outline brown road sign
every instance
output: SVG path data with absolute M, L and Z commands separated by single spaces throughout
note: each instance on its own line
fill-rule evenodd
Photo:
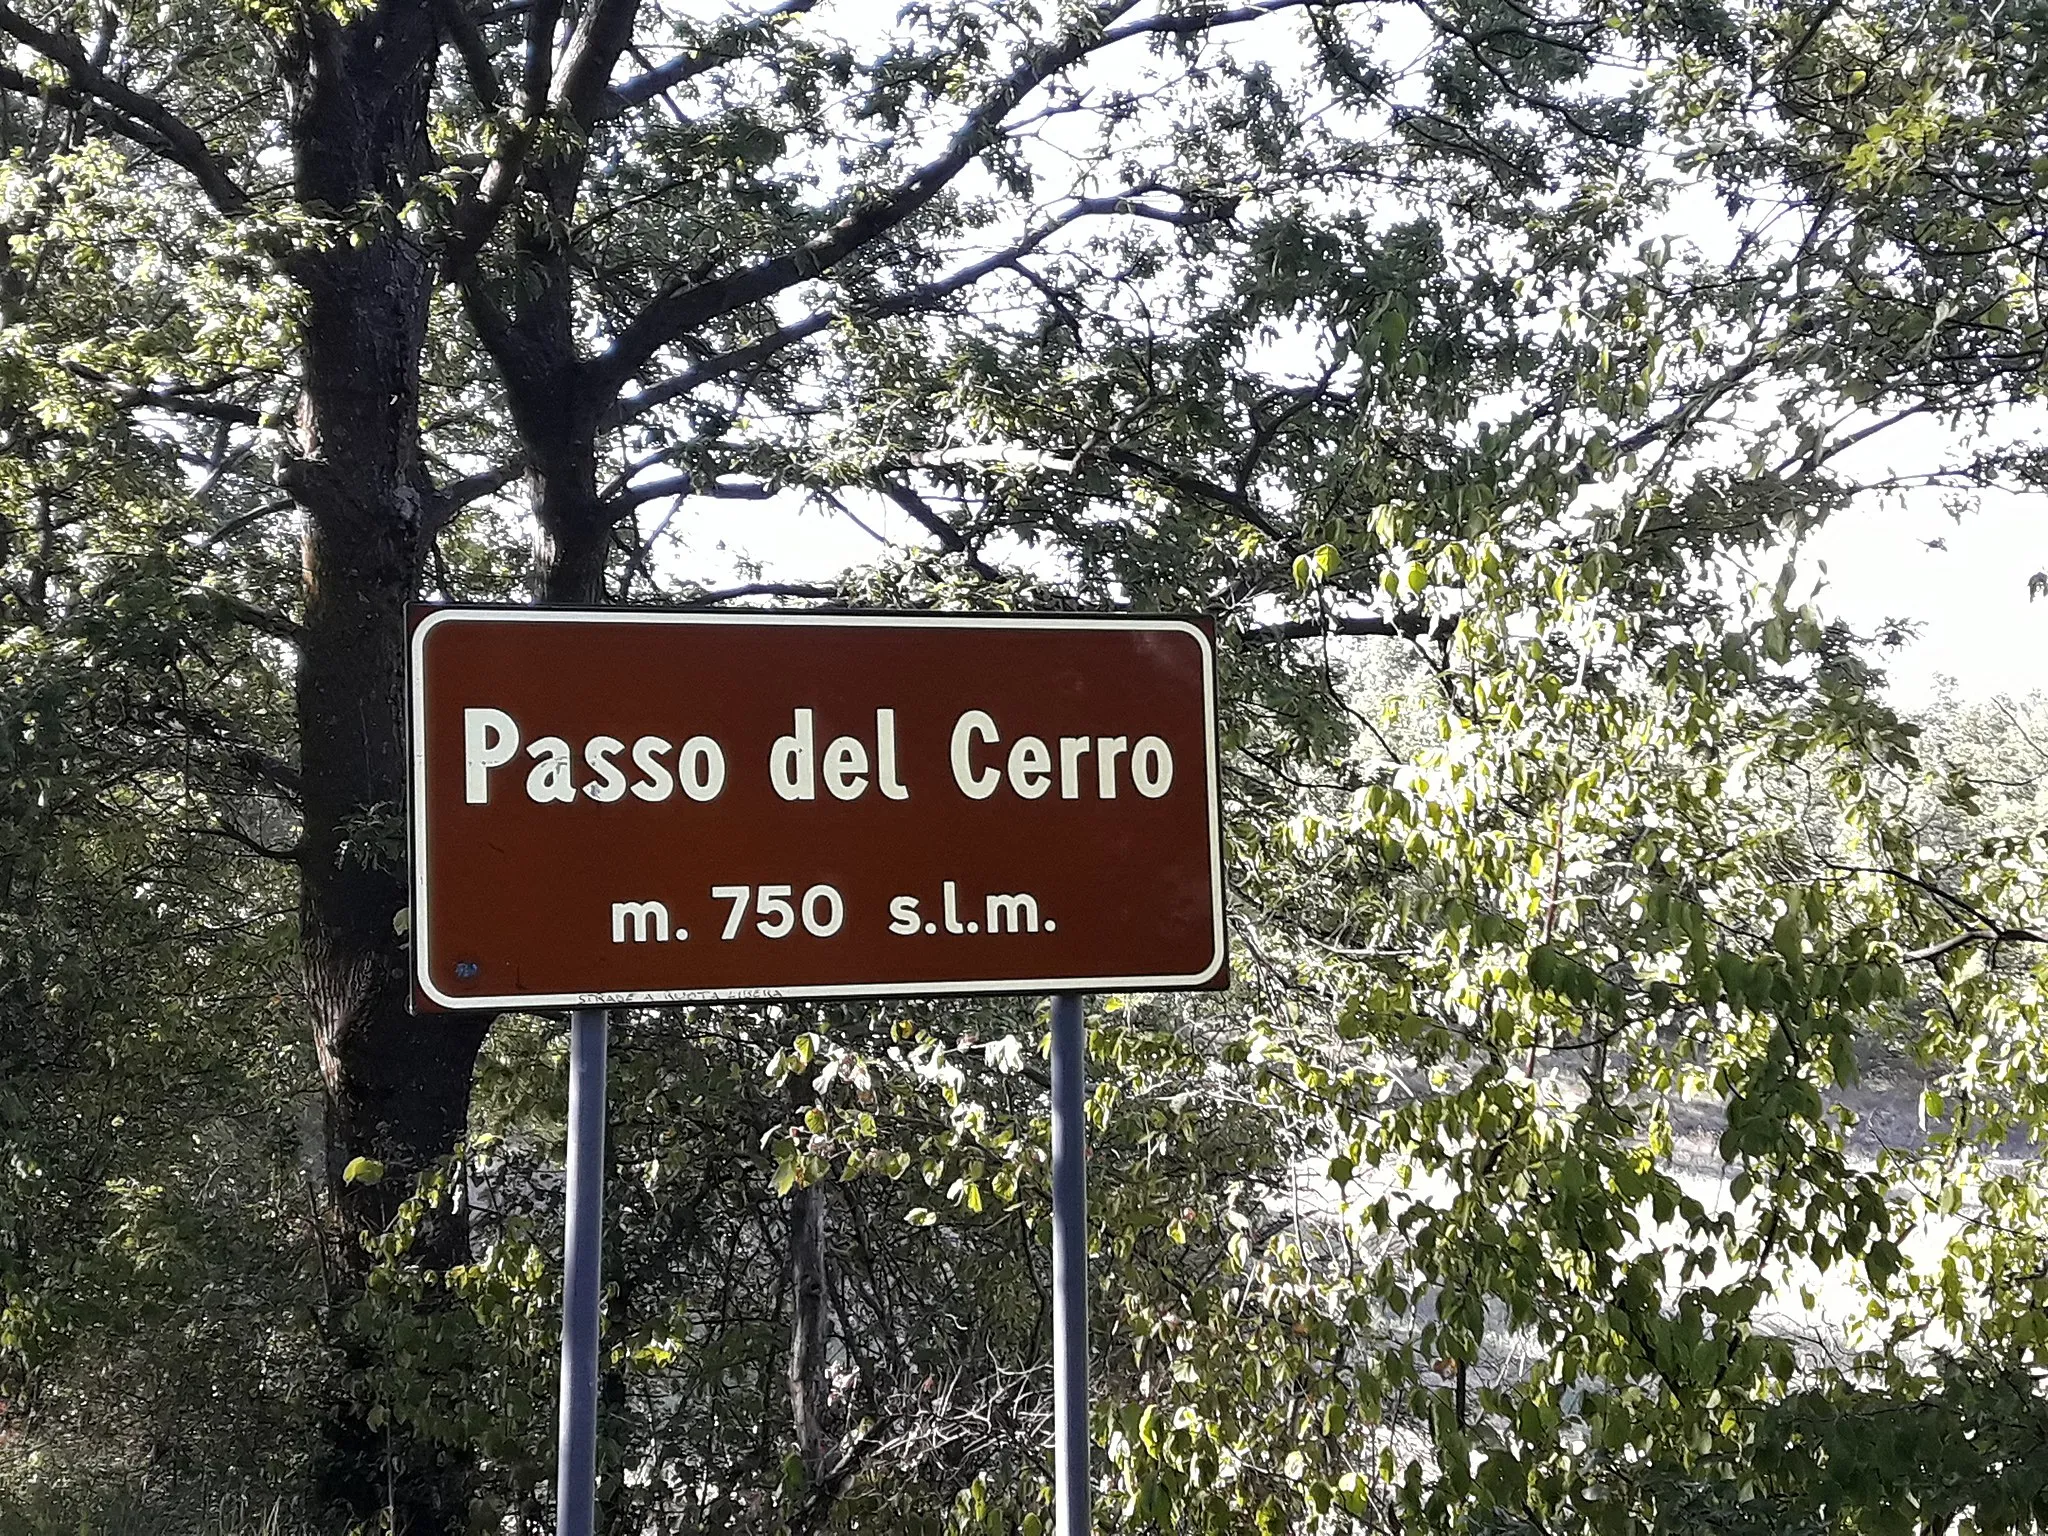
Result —
M 1185 619 L 703 613 L 422 606 L 411 615 L 412 935 L 417 1003 L 427 1009 L 587 1006 L 740 998 L 1165 989 L 1225 984 L 1213 649 L 1206 624 Z

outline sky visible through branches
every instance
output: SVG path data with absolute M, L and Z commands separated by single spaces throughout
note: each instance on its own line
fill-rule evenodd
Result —
M 1799 550 L 1802 597 L 1872 640 L 1868 656 L 1888 672 L 1894 704 L 1913 711 L 1946 694 L 1973 701 L 2048 689 L 2048 658 L 2039 641 L 2048 624 L 2048 601 L 2031 597 L 2028 576 L 2048 566 L 2048 541 L 2039 536 L 2036 494 L 1966 485 L 1940 474 L 1993 441 L 2004 443 L 2031 436 L 2021 413 L 2008 411 L 1979 439 L 1970 430 L 1923 417 L 1893 423 L 1838 457 L 1836 469 L 1868 487 L 1850 510 L 1823 523 Z M 833 504 L 792 492 L 765 499 L 694 499 L 675 509 L 653 561 L 662 576 L 718 589 L 758 581 L 829 585 L 841 572 L 884 556 L 888 548 L 931 545 L 931 533 L 883 496 Z M 1730 219 L 1711 187 L 1697 181 L 1674 192 L 1667 213 L 1643 232 L 1713 261 L 1729 256 L 1741 229 L 1772 226 L 1767 204 L 1745 219 Z M 1018 146 L 1048 192 L 1066 189 L 1084 154 L 1089 113 L 1051 114 Z M 1241 58 L 1251 51 L 1281 75 L 1303 67 L 1300 39 L 1280 27 L 1221 41 Z M 1396 10 L 1380 23 L 1388 57 L 1420 61 L 1434 41 L 1420 13 Z M 900 18 L 888 6 L 839 14 L 833 30 L 864 49 L 883 45 Z M 999 538 L 989 547 L 999 564 L 1029 572 L 1045 562 L 1037 552 Z M 1723 442 L 1741 440 L 1745 413 L 1761 422 L 1767 407 L 1752 403 L 1731 416 Z M 1782 551 L 1773 551 L 1750 572 L 1765 587 L 1775 581 Z M 1616 58 L 1595 73 L 1617 89 L 1634 66 Z M 1296 371 L 1309 378 L 1320 370 L 1304 344 Z M 1859 417 L 1835 425 L 1840 434 L 1869 423 Z

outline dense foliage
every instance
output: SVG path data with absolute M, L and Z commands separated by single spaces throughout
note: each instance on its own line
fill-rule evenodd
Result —
M 1890 710 L 1869 647 L 1807 600 L 1797 541 L 1868 504 L 1852 450 L 1906 417 L 1939 415 L 1971 446 L 1929 478 L 2026 483 L 2039 460 L 1998 430 L 2041 388 L 2042 45 L 2025 7 L 1318 3 L 688 7 L 620 0 L 189 6 L 0 4 L 0 828 L 0 1530 L 530 1531 L 550 1522 L 565 1046 L 558 1019 L 412 1020 L 405 1009 L 398 616 L 412 597 L 1204 611 L 1220 622 L 1235 986 L 1223 995 L 1090 1003 L 1098 1523 L 1118 1532 L 2034 1531 L 2048 1515 L 2043 1199 L 2041 705 Z M 1044 1532 L 1049 1522 L 1045 1016 L 1030 1000 L 638 1011 L 616 1021 L 600 1515 L 608 1532 Z M 917 529 L 830 584 L 713 585 L 688 552 L 692 513 L 731 499 Z M 793 1254 L 822 1231 L 823 1293 L 793 1282 Z

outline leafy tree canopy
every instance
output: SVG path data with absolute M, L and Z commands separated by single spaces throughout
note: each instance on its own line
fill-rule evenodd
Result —
M 0 1071 L 0 1529 L 270 1520 L 295 1529 L 512 1530 L 549 1518 L 563 1044 L 552 1020 L 411 1020 L 405 1006 L 400 612 L 415 596 L 1209 611 L 1221 620 L 1236 987 L 1221 998 L 1100 998 L 1091 1012 L 1097 1483 L 1105 1529 L 1195 1531 L 2031 1531 L 2039 1520 L 2041 861 L 2037 708 L 1896 716 L 1858 639 L 1806 601 L 1789 550 L 1861 503 L 1847 451 L 1906 412 L 1973 426 L 2037 389 L 2041 76 L 2032 21 L 2011 9 L 1322 3 L 679 7 L 622 0 L 133 7 L 0 2 Z M 610 1176 L 603 1517 L 613 1531 L 1043 1531 L 1048 1515 L 1044 1020 L 1030 1002 L 653 1011 L 620 1018 Z M 918 527 L 830 586 L 711 587 L 678 542 L 708 500 Z M 2011 451 L 1943 469 L 2025 480 L 2034 461 Z M 1670 238 L 1705 187 L 1727 228 Z

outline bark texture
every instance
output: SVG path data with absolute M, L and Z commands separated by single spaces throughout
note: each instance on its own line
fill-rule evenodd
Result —
M 289 270 L 304 294 L 300 450 L 283 477 L 303 516 L 304 592 L 297 688 L 303 810 L 301 914 L 303 979 L 325 1088 L 329 1186 L 340 1216 L 340 1259 L 358 1275 L 370 1264 L 361 1237 L 385 1229 L 420 1171 L 453 1149 L 465 1132 L 472 1066 L 486 1021 L 412 1016 L 404 944 L 397 920 L 405 905 L 404 605 L 416 594 L 425 516 L 433 498 L 418 445 L 420 362 L 434 280 L 428 252 L 394 217 L 428 158 L 426 111 L 437 41 L 433 18 L 421 0 L 394 0 L 344 25 L 316 8 L 308 12 L 299 53 L 287 60 L 297 202 L 332 225 L 331 237 L 294 253 Z M 334 1404 L 320 1457 L 323 1494 L 355 1520 L 387 1515 L 395 1530 L 421 1536 L 459 1530 L 467 1523 L 464 1458 L 387 1425 L 373 1428 L 357 1395 Z M 438 1268 L 467 1258 L 466 1230 L 453 1210 L 423 1230 L 413 1254 Z M 343 1171 L 359 1156 L 385 1165 L 383 1180 L 346 1182 Z M 379 1364 L 337 1327 L 349 1364 L 359 1370 Z
M 793 1312 L 792 1338 L 786 1378 L 797 1448 L 810 1486 L 816 1490 L 827 1481 L 831 1457 L 827 1361 L 829 1342 L 830 1298 L 826 1265 L 826 1189 L 822 1183 L 800 1183 L 790 1191 L 788 1242 Z M 814 1086 L 809 1074 L 791 1079 L 791 1102 L 798 1116 L 817 1102 Z
M 815 1487 L 826 1479 L 829 1463 L 827 1351 L 830 1304 L 825 1264 L 825 1192 L 822 1185 L 797 1186 L 790 1195 L 790 1253 L 794 1322 L 787 1380 L 797 1445 L 810 1483 Z
M 404 606 L 417 592 L 424 518 L 433 498 L 418 448 L 419 369 L 433 282 L 428 252 L 392 215 L 427 162 L 426 103 L 436 39 L 425 5 L 396 2 L 346 27 L 315 15 L 293 75 L 297 200 L 343 225 L 332 241 L 294 256 L 291 271 L 305 294 L 300 452 L 284 477 L 302 512 L 305 580 L 297 694 L 304 824 L 301 912 L 304 980 L 325 1084 L 333 1190 L 353 1231 L 381 1229 L 410 1179 L 344 1185 L 340 1173 L 355 1156 L 372 1157 L 404 1176 L 451 1150 L 465 1128 L 471 1066 L 483 1022 L 413 1018 L 399 916 L 405 906 Z M 429 1256 L 454 1262 L 464 1256 L 459 1229 L 436 1235 Z

